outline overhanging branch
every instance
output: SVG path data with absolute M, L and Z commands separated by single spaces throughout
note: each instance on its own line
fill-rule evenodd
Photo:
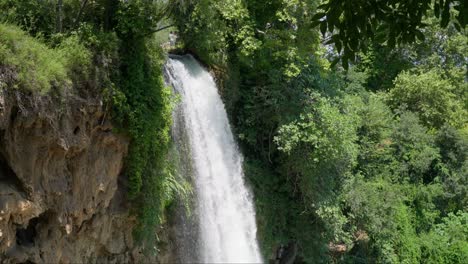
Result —
M 171 27 L 175 25 L 173 24 L 166 26 L 156 29 L 153 30 L 149 33 L 155 33 Z

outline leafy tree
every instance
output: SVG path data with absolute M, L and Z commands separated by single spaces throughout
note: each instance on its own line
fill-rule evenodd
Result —
M 463 263 L 468 257 L 468 213 L 459 211 L 457 214 L 451 213 L 446 217 L 444 218 L 442 223 L 436 225 L 429 233 L 425 234 L 421 237 L 422 252 L 423 262 L 428 263 Z
M 300 119 L 294 122 L 282 126 L 279 130 L 276 140 L 279 150 L 287 154 L 291 155 L 290 164 L 290 173 L 299 173 L 300 177 L 303 195 L 308 199 L 314 203 L 320 203 L 320 201 L 326 199 L 335 189 L 339 182 L 339 178 L 347 174 L 354 164 L 357 153 L 357 149 L 355 143 L 356 139 L 356 134 L 357 116 L 349 112 L 345 114 L 341 113 L 339 108 L 331 104 L 327 99 L 316 96 L 317 104 L 311 112 L 301 115 Z
M 252 20 L 247 9 L 245 1 L 239 1 L 233 0 L 225 1 L 221 1 L 201 0 L 203 1 L 191 2 L 185 5 L 178 3 L 185 7 L 172 10 L 172 15 L 178 27 L 187 48 L 191 49 L 203 60 L 207 63 L 220 66 L 225 66 L 228 61 L 229 52 L 233 50 L 238 50 L 240 54 L 247 56 L 259 47 L 260 43 L 255 37 L 255 33 Z
M 318 11 L 314 18 L 316 24 L 320 24 L 320 30 L 324 36 L 328 30 L 330 34 L 328 44 L 334 43 L 338 53 L 343 52 L 342 60 L 344 68 L 348 66 L 348 61 L 354 60 L 357 52 L 365 49 L 370 40 L 382 43 L 386 42 L 391 49 L 397 44 L 413 43 L 418 39 L 422 41 L 425 38 L 422 29 L 425 25 L 423 22 L 424 17 L 431 13 L 431 5 L 434 1 L 433 9 L 435 16 L 440 19 L 440 23 L 442 27 L 447 27 L 450 21 L 451 13 L 456 13 L 453 22 L 454 25 L 459 31 L 464 30 L 468 22 L 468 6 L 464 1 L 452 0 L 442 0 L 438 1 L 424 0 L 411 1 L 391 0 L 361 1 L 329 0 L 318 7 Z
M 399 122 L 396 123 L 391 136 L 392 141 L 393 155 L 398 162 L 394 168 L 395 176 L 398 176 L 398 180 L 403 181 L 408 180 L 414 183 L 428 183 L 432 181 L 434 176 L 433 171 L 433 166 L 440 156 L 439 152 L 434 143 L 434 136 L 428 133 L 426 128 L 419 124 L 418 117 L 414 114 L 409 112 L 405 112 L 400 115 Z
M 355 173 L 361 174 L 367 178 L 373 178 L 384 175 L 390 178 L 390 171 L 388 165 L 397 163 L 393 156 L 392 140 L 391 139 L 392 130 L 395 124 L 394 115 L 385 103 L 383 94 L 377 94 L 369 93 L 368 95 L 364 95 L 362 108 L 358 109 L 362 122 L 358 129 L 358 136 L 359 148 L 358 163 L 355 169 Z
M 26 30 L 33 35 L 42 34 L 50 35 L 55 30 L 55 20 L 53 14 L 55 14 L 55 6 L 53 1 L 32 1 L 22 0 L 18 1 L 12 0 L 0 0 L 0 11 L 2 22 L 16 23 L 22 26 L 22 28 Z
M 445 214 L 459 210 L 467 210 L 468 206 L 468 179 L 467 175 L 468 169 L 468 158 L 467 154 L 468 144 L 468 134 L 445 125 L 438 133 L 436 138 L 436 142 L 440 149 L 442 162 L 440 165 L 441 169 L 441 178 L 443 183 L 445 199 L 441 203 L 439 207 L 442 213 Z
M 443 126 L 446 122 L 450 125 L 457 127 L 463 126 L 468 121 L 468 114 L 462 102 L 457 94 L 456 88 L 449 79 L 443 78 L 440 73 L 436 69 L 425 72 L 416 73 L 402 72 L 395 80 L 395 87 L 389 91 L 389 103 L 394 108 L 403 107 L 416 113 L 418 113 L 421 119 L 426 126 L 439 128 Z
M 393 49 L 380 44 L 374 43 L 364 52 L 358 54 L 359 59 L 356 63 L 356 66 L 351 68 L 357 71 L 366 73 L 368 77 L 364 86 L 369 90 L 374 91 L 385 91 L 393 87 L 393 82 L 395 78 L 400 72 L 412 68 L 414 62 L 413 61 L 408 51 L 400 47 Z
M 407 44 L 392 48 L 385 44 L 381 44 L 376 41 L 370 43 L 368 49 L 364 52 L 358 53 L 356 64 L 357 71 L 366 73 L 368 76 L 366 87 L 371 90 L 387 90 L 393 87 L 393 81 L 398 74 L 416 67 L 423 71 L 437 70 L 440 74 L 457 86 L 463 85 L 466 74 L 467 63 L 465 54 L 468 52 L 468 45 L 466 39 L 466 34 L 459 32 L 452 25 L 442 29 L 435 18 L 426 18 L 423 22 L 427 25 L 422 29 L 425 39 L 416 45 Z M 456 89 L 461 91 L 464 89 Z

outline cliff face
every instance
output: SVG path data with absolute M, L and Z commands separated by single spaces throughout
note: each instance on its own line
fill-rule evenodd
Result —
M 58 96 L 27 94 L 14 89 L 5 89 L 6 85 L 0 85 L 0 263 L 14 263 L 30 261 L 34 263 L 105 262 L 132 262 L 139 258 L 138 249 L 133 248 L 132 229 L 136 220 L 129 216 L 124 190 L 119 187 L 119 177 L 127 150 L 128 140 L 112 132 L 112 127 L 105 113 L 100 96 L 71 94 Z

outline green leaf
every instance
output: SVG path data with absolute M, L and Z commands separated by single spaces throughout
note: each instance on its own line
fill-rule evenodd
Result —
M 323 36 L 324 35 L 325 35 L 327 28 L 327 24 L 326 22 L 322 22 L 320 25 L 320 30 Z
M 447 27 L 448 23 L 449 23 L 450 15 L 450 1 L 446 1 L 445 3 L 443 13 L 442 11 L 441 27 Z
M 333 32 L 334 28 L 334 26 L 335 26 L 333 21 L 328 21 L 328 27 L 330 32 Z
M 437 19 L 438 17 L 439 19 L 440 13 L 440 4 L 436 2 L 434 4 L 434 13 Z
M 348 56 L 346 55 L 342 57 L 342 65 L 345 70 L 348 70 L 349 66 L 348 62 L 349 60 L 348 61 Z
M 326 42 L 324 43 L 327 45 L 335 43 L 336 40 L 332 38 L 330 39 Z
M 313 28 L 317 26 L 323 22 L 318 20 L 317 21 L 313 21 L 311 24 L 311 28 L 312 26 Z
M 378 42 L 379 43 L 384 43 L 387 37 L 387 34 L 385 32 L 381 31 L 382 32 L 377 32 L 377 34 L 375 36 L 374 40 Z
M 357 51 L 359 45 L 359 41 L 357 35 L 356 35 L 354 36 L 353 37 L 349 42 L 349 47 L 350 45 L 351 50 L 356 51 Z
M 342 44 L 341 40 L 339 40 L 335 42 L 335 47 L 338 53 L 340 53 L 342 49 Z
M 340 58 L 338 57 L 334 59 L 331 63 L 330 67 L 333 68 L 340 60 Z
M 311 20 L 313 21 L 320 20 L 321 18 L 325 17 L 326 13 L 316 13 L 312 18 Z
M 323 10 L 327 10 L 328 9 L 329 3 L 324 3 L 326 4 L 322 4 L 317 7 L 317 10 L 321 10 L 319 9 Z

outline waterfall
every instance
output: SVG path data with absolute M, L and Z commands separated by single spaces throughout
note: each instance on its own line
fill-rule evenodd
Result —
M 195 249 L 199 252 L 185 252 L 184 254 L 193 257 L 184 261 L 211 263 L 258 263 L 262 262 L 256 237 L 256 230 L 255 213 L 251 195 L 245 185 L 242 164 L 243 159 L 233 136 L 225 109 L 212 76 L 190 55 L 185 56 L 172 56 L 168 61 L 165 68 L 167 80 L 181 97 L 179 108 L 176 115 L 180 117 L 178 130 L 182 129 L 187 138 L 191 166 L 190 175 L 195 188 L 195 212 L 198 229 L 196 233 L 195 244 L 189 248 Z

